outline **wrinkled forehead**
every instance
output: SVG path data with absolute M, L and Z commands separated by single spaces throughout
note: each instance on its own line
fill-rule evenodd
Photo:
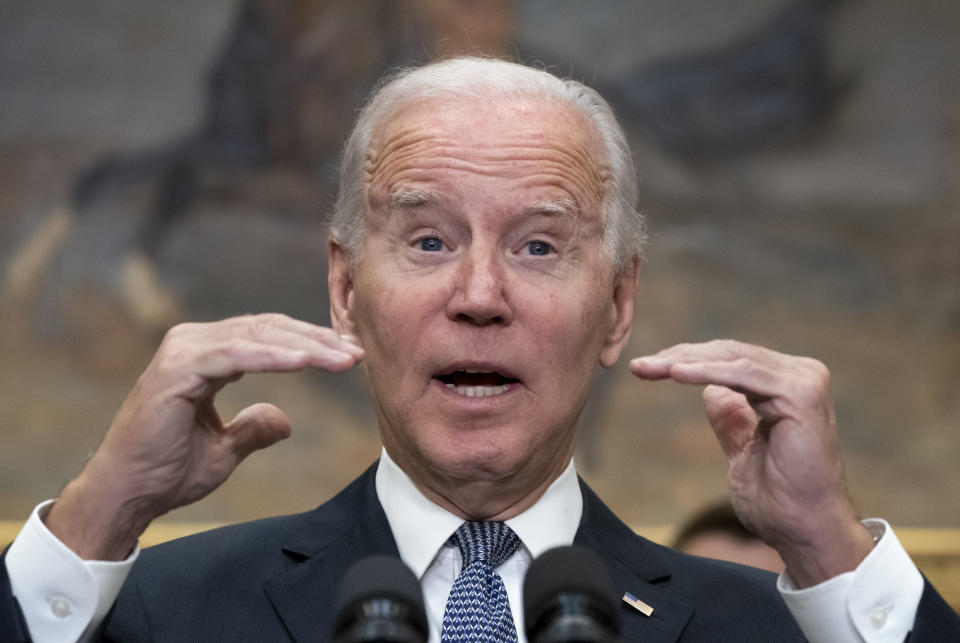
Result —
M 600 209 L 610 174 L 599 134 L 578 108 L 556 99 L 507 94 L 490 96 L 474 95 L 440 96 L 412 101 L 398 108 L 373 131 L 365 161 L 364 182 L 368 198 L 377 201 L 395 191 L 398 182 L 429 172 L 439 158 L 458 158 L 465 169 L 521 176 L 535 174 L 572 193 L 580 208 Z

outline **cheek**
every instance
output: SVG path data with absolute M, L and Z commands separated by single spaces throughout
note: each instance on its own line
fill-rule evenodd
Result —
M 435 306 L 430 292 L 404 286 L 382 279 L 376 279 L 358 285 L 357 291 L 374 295 L 357 299 L 356 303 L 357 321 L 361 339 L 368 354 L 365 362 L 378 369 L 403 366 L 398 358 L 409 358 L 416 353 L 426 328 L 430 312 Z
M 558 348 L 562 345 L 564 358 L 569 361 L 577 363 L 587 360 L 592 362 L 597 357 L 607 322 L 607 318 L 602 299 L 596 295 L 603 286 L 595 284 L 589 289 L 576 289 L 572 292 L 564 293 L 541 294 L 538 298 L 539 317 L 541 321 L 539 330 L 545 337 L 552 337 Z

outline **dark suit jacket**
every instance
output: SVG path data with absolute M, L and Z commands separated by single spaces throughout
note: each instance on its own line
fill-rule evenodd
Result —
M 398 553 L 374 485 L 375 464 L 333 499 L 311 512 L 227 527 L 167 543 L 143 551 L 102 629 L 104 641 L 330 641 L 336 586 L 352 563 L 373 553 Z M 637 536 L 611 513 L 581 480 L 585 510 L 574 542 L 590 547 L 608 561 L 618 592 L 630 592 L 655 608 L 648 618 L 623 603 L 623 640 L 651 642 L 696 641 L 796 641 L 804 640 L 775 589 L 775 575 L 750 568 L 683 555 Z M 960 640 L 960 620 L 928 585 L 911 641 Z M 28 641 L 15 601 L 11 595 L 4 564 L 0 569 L 0 640 Z

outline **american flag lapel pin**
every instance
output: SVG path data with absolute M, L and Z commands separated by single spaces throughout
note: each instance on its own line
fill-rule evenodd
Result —
M 634 596 L 628 592 L 623 595 L 623 601 L 630 605 L 643 614 L 648 617 L 651 616 L 654 610 L 651 606 Z

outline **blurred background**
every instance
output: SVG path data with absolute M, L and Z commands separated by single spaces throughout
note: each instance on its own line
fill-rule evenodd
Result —
M 19 521 L 81 469 L 169 325 L 181 320 L 210 320 L 248 312 L 277 311 L 328 324 L 324 219 L 334 198 L 336 157 L 353 117 L 376 79 L 399 66 L 462 52 L 514 57 L 587 82 L 611 99 L 632 139 L 642 183 L 642 206 L 653 227 L 628 356 L 652 352 L 677 342 L 731 337 L 821 359 L 831 367 L 851 494 L 863 515 L 881 515 L 901 526 L 960 527 L 960 3 L 931 0 L 605 0 L 586 3 L 569 0 L 206 0 L 56 2 L 1 0 L 0 22 L 0 518 Z M 577 464 L 585 478 L 631 524 L 674 525 L 704 503 L 725 496 L 725 461 L 701 413 L 698 389 L 631 379 L 625 361 L 601 375 L 583 421 Z M 292 439 L 253 456 L 213 496 L 170 515 L 171 520 L 234 521 L 313 508 L 337 491 L 379 454 L 377 432 L 361 375 L 249 375 L 217 398 L 225 416 L 256 400 L 283 407 L 295 423 Z

